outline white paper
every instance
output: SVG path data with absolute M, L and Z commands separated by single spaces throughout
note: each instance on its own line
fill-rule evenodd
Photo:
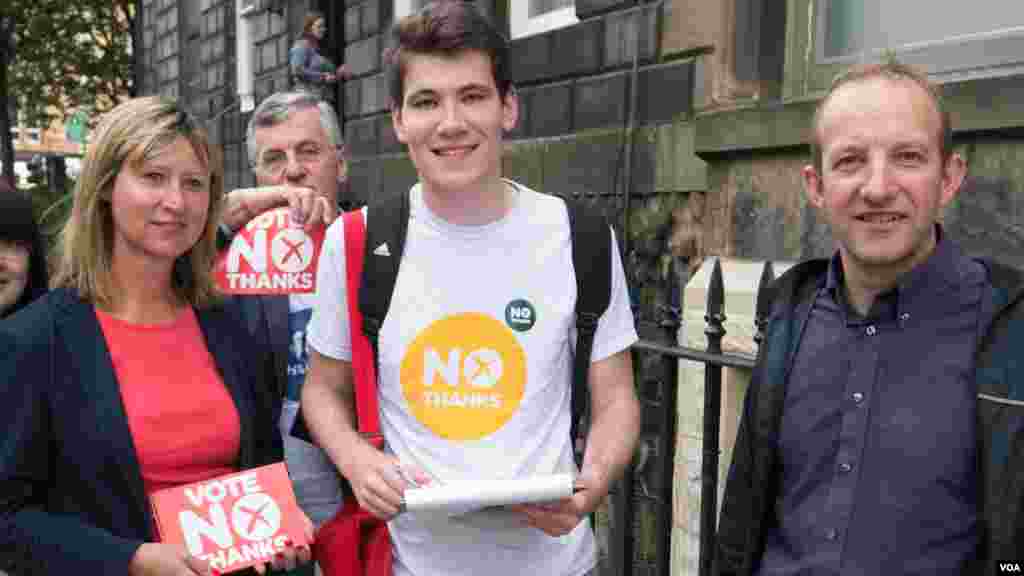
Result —
M 574 478 L 570 473 L 518 479 L 502 480 L 461 481 L 439 485 L 405 489 L 404 500 L 406 510 L 412 512 L 440 512 L 450 514 L 462 514 L 489 507 L 527 503 L 550 502 L 570 497 L 573 493 Z

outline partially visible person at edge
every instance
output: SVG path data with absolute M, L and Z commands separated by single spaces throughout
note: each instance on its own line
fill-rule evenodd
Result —
M 44 244 L 34 215 L 31 199 L 26 195 L 10 187 L 5 179 L 0 178 L 0 319 L 9 316 L 20 310 L 47 291 L 48 277 L 47 261 Z
M 323 14 L 315 11 L 308 13 L 304 19 L 302 34 L 295 42 L 289 51 L 289 69 L 293 90 L 311 92 L 328 101 L 334 101 L 330 86 L 346 76 L 346 69 L 344 65 L 335 67 L 334 63 L 322 55 L 321 43 L 326 35 L 327 27 Z
M 269 342 L 246 333 L 237 300 L 219 296 L 212 280 L 216 228 L 222 203 L 221 159 L 200 124 L 172 100 L 146 96 L 120 104 L 101 119 L 85 155 L 70 217 L 63 229 L 54 289 L 0 326 L 0 419 L 7 424 L 0 446 L 0 568 L 12 574 L 48 574 L 215 575 L 207 561 L 190 556 L 183 546 L 157 542 L 147 496 L 155 491 L 281 461 L 284 453 L 276 426 L 281 400 L 272 394 Z M 290 543 L 285 553 L 272 561 L 271 567 L 284 570 L 309 561 L 312 526 L 303 513 L 307 541 Z
M 832 258 L 801 263 L 778 278 L 766 336 L 747 396 L 724 498 L 718 536 L 717 573 L 723 575 L 852 575 L 994 574 L 997 561 L 1021 560 L 1024 547 L 1024 363 L 1019 361 L 1024 332 L 1021 272 L 992 261 L 968 257 L 940 225 L 942 211 L 956 196 L 966 175 L 965 161 L 952 150 L 949 118 L 937 88 L 918 70 L 894 62 L 856 66 L 836 80 L 816 111 L 812 139 L 813 163 L 801 171 L 808 200 L 828 221 L 837 249 Z
M 259 213 L 274 207 L 289 205 L 296 221 L 311 226 L 318 223 L 331 224 L 337 213 L 339 186 L 345 181 L 347 170 L 343 143 L 335 113 L 330 105 L 309 92 L 284 92 L 273 94 L 262 101 L 253 113 L 247 128 L 247 152 L 259 186 L 272 188 L 243 189 L 234 191 L 227 196 L 223 220 L 229 236 Z M 320 449 L 289 434 L 298 410 L 301 388 L 306 372 L 306 329 L 314 300 L 314 294 L 247 297 L 245 306 L 261 308 L 266 316 L 266 338 L 270 339 L 274 360 L 274 378 L 284 401 L 280 422 L 286 459 L 298 502 L 317 527 L 331 518 L 343 503 L 339 474 Z
M 614 247 L 610 302 L 597 327 L 589 372 L 592 412 L 582 468 L 577 472 L 569 430 L 576 289 L 567 210 L 563 199 L 537 192 L 501 176 L 502 133 L 515 127 L 519 104 L 508 78 L 508 44 L 471 2 L 437 2 L 398 22 L 391 31 L 396 49 L 388 54 L 395 131 L 408 148 L 420 181 L 408 191 L 410 206 L 407 237 L 393 299 L 380 333 L 378 396 L 386 451 L 380 451 L 359 435 L 354 427 L 353 382 L 347 302 L 343 219 L 331 225 L 319 264 L 317 298 L 309 328 L 310 368 L 302 392 L 303 415 L 312 435 L 351 484 L 361 506 L 388 522 L 396 575 L 580 576 L 596 569 L 598 548 L 587 516 L 598 507 L 632 455 L 639 432 L 639 407 L 634 391 L 629 348 L 636 338 L 621 259 Z M 400 471 L 418 483 L 518 478 L 560 473 L 574 474 L 580 490 L 569 498 L 545 504 L 513 506 L 456 517 L 397 513 L 407 484 Z M 459 350 L 466 352 L 465 378 L 448 379 L 453 372 L 441 367 L 437 381 L 455 395 L 478 395 L 485 388 L 501 407 L 497 411 L 492 403 L 456 405 L 422 402 L 432 358 L 460 374 Z M 525 298 L 538 321 L 526 331 L 514 331 L 505 322 L 507 307 Z M 615 246 L 611 228 L 606 239 Z

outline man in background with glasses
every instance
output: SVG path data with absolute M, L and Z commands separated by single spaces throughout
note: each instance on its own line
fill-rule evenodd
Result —
M 268 96 L 254 111 L 247 128 L 247 153 L 259 187 L 236 190 L 226 196 L 224 214 L 221 228 L 228 237 L 258 214 L 275 207 L 290 206 L 293 219 L 309 227 L 321 223 L 330 224 L 338 213 L 338 187 L 346 179 L 347 169 L 342 138 L 333 107 L 313 94 L 302 92 L 283 92 Z M 340 506 L 343 496 L 338 474 L 321 449 L 288 434 L 298 410 L 301 385 L 305 377 L 307 355 L 305 343 L 306 326 L 311 315 L 314 294 L 292 294 L 279 296 L 261 296 L 248 299 L 252 305 L 263 305 L 269 336 L 274 344 L 275 365 L 284 399 L 280 427 L 284 441 L 286 461 L 299 504 L 317 527 L 330 519 Z

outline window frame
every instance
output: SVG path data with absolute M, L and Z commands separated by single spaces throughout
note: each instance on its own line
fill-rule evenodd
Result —
M 877 22 L 880 17 L 877 5 L 878 0 L 865 0 L 865 27 L 862 33 L 861 50 L 839 56 L 825 57 L 827 0 L 811 0 L 814 4 L 814 32 L 812 64 L 823 69 L 869 61 L 880 61 L 888 54 L 892 54 L 901 62 L 921 68 L 935 81 L 941 83 L 1014 75 L 1024 73 L 1024 24 L 993 30 L 948 36 L 940 39 L 905 43 L 885 48 L 872 48 L 880 43 L 872 39 L 878 32 L 867 27 L 867 23 Z
M 579 20 L 576 15 L 576 4 L 574 0 L 571 6 L 557 9 L 538 16 L 529 16 L 529 0 L 510 1 L 509 12 L 509 28 L 511 40 L 540 34 L 554 30 L 568 27 L 577 24 Z
M 811 0 L 813 4 L 814 16 L 814 39 L 813 62 L 819 65 L 842 64 L 848 64 L 856 62 L 862 58 L 865 52 L 863 47 L 866 43 L 866 38 L 861 39 L 862 48 L 858 51 L 837 56 L 825 56 L 826 23 L 830 0 Z M 869 17 L 865 16 L 863 20 L 866 24 Z M 862 30 L 862 35 L 866 37 L 866 32 Z M 866 3 L 871 0 L 862 0 Z
M 394 0 L 393 5 L 393 19 L 396 21 L 413 13 L 413 4 L 414 0 Z

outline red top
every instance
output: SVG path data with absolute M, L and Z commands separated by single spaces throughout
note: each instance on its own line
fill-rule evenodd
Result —
M 193 309 L 187 306 L 172 323 L 151 325 L 129 323 L 95 309 L 111 356 L 147 494 L 161 489 L 209 479 L 236 471 L 240 444 L 240 426 L 238 412 L 208 349 Z

